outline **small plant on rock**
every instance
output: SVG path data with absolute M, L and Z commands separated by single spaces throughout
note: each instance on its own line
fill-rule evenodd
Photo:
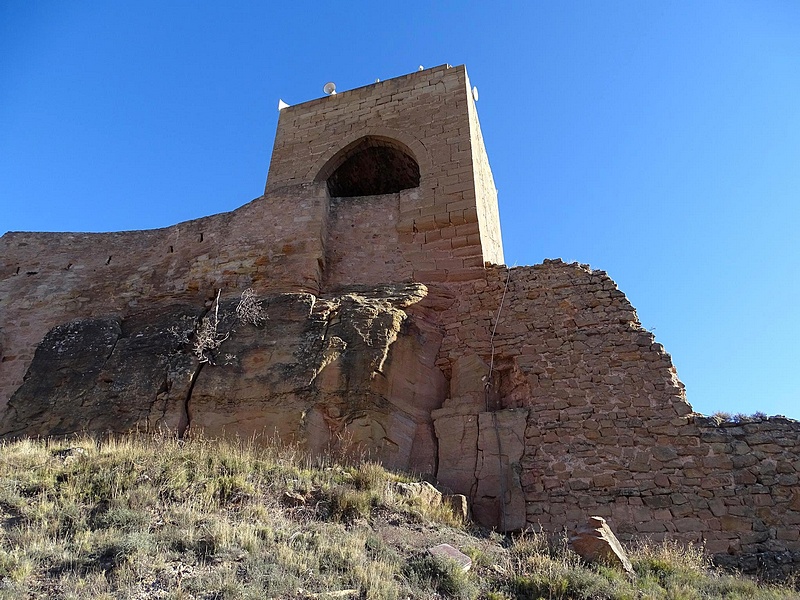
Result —
M 224 334 L 219 331 L 219 301 L 221 290 L 219 290 L 211 309 L 207 315 L 202 318 L 196 329 L 193 344 L 193 351 L 198 360 L 202 363 L 207 362 L 213 365 L 213 353 L 230 335 L 230 331 Z
M 239 304 L 237 305 L 236 312 L 237 319 L 241 322 L 248 323 L 258 327 L 262 326 L 266 322 L 267 317 L 254 291 L 250 287 L 242 292 Z
M 218 290 L 216 297 L 207 315 L 201 319 L 195 330 L 192 348 L 194 354 L 201 363 L 208 363 L 213 365 L 215 353 L 234 331 L 232 327 L 226 332 L 221 331 L 221 322 L 219 312 L 219 305 L 221 290 Z M 247 323 L 260 328 L 267 320 L 266 314 L 254 291 L 249 288 L 242 292 L 240 299 L 235 311 L 237 322 Z M 232 355 L 226 355 L 227 361 L 232 359 Z

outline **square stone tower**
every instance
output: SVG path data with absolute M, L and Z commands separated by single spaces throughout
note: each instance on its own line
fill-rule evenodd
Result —
M 292 106 L 281 110 L 265 193 L 265 201 L 278 200 L 281 207 L 292 199 L 318 199 L 319 214 L 309 218 L 308 226 L 319 227 L 319 289 L 331 289 L 351 285 L 418 281 L 424 283 L 467 280 L 480 275 L 486 262 L 502 264 L 503 256 L 496 191 L 483 142 L 471 88 L 465 67 L 444 65 Z

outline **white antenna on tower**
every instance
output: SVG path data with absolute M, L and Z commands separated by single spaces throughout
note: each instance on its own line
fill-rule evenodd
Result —
M 330 96 L 336 94 L 336 86 L 334 82 L 329 82 L 324 85 L 323 90 L 325 94 Z

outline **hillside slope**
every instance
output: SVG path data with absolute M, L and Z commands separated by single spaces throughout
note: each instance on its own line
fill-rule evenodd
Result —
M 21 441 L 2 445 L 0 452 L 0 598 L 171 598 L 175 599 L 272 598 L 438 598 L 796 598 L 791 588 L 766 587 L 709 570 L 699 551 L 671 545 L 638 548 L 631 555 L 638 576 L 632 582 L 611 568 L 586 566 L 560 543 L 532 533 L 504 537 L 463 524 L 431 488 L 343 450 L 312 461 L 296 448 L 198 439 L 183 442 L 156 436 L 127 436 L 99 442 L 84 438 L 67 442 Z M 425 549 L 440 543 L 449 543 L 473 558 L 473 568 L 464 574 L 455 564 L 432 558 Z

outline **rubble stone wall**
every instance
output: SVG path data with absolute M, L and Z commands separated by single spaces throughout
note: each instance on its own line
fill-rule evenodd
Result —
M 752 571 L 788 572 L 800 566 L 800 491 L 800 423 L 780 417 L 726 423 L 692 413 L 669 356 L 639 324 L 633 307 L 604 272 L 556 260 L 532 267 L 489 269 L 487 280 L 462 283 L 445 315 L 446 331 L 438 364 L 450 375 L 451 391 L 442 409 L 434 412 L 434 422 L 440 441 L 440 477 L 455 491 L 469 495 L 485 518 L 517 527 L 523 523 L 553 532 L 573 527 L 589 514 L 606 517 L 623 540 L 647 538 L 702 543 L 718 562 Z M 524 431 L 524 453 L 488 486 L 481 484 L 480 461 L 486 453 L 479 440 L 491 413 L 495 422 L 490 427 L 501 440 L 501 448 L 493 450 L 497 466 L 517 452 L 519 430 Z M 481 375 L 467 382 L 461 372 L 465 354 L 474 354 L 469 369 Z M 492 332 L 502 299 L 503 304 L 494 338 Z M 441 440 L 455 438 L 463 441 L 455 447 Z M 525 515 L 519 514 L 520 499 L 524 499 Z

